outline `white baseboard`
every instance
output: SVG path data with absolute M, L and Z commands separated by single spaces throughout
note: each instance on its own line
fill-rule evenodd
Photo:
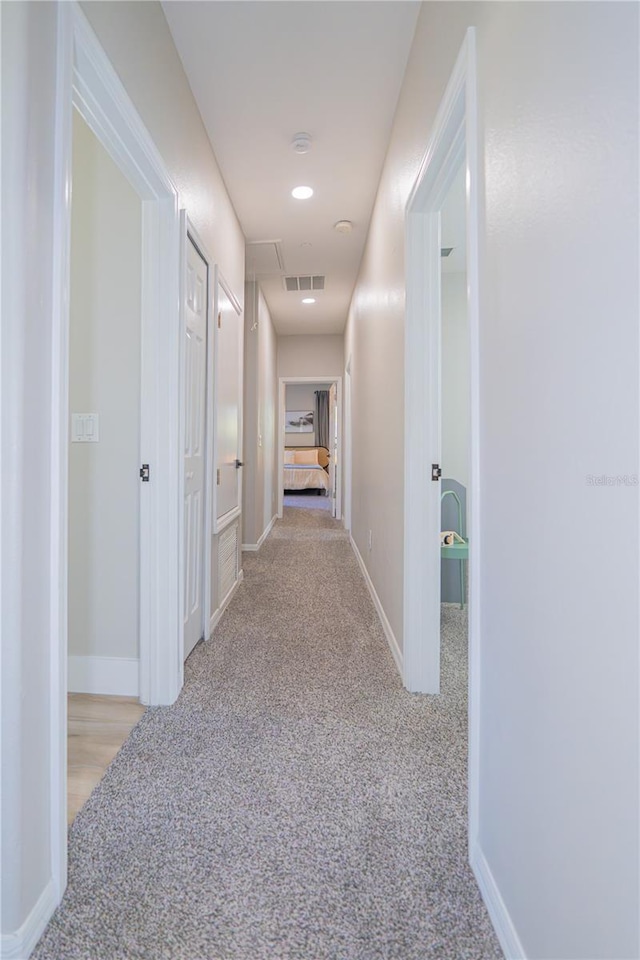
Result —
M 256 544 L 242 544 L 242 551 L 253 552 L 257 552 L 260 548 L 270 533 L 273 526 L 278 518 L 277 515 L 274 515 L 263 533 Z
M 125 658 L 82 656 L 68 656 L 68 690 L 72 693 L 127 696 L 139 697 L 139 659 Z
M 353 538 L 350 532 L 349 537 L 351 545 L 364 577 L 367 586 L 380 620 L 390 649 L 394 660 L 401 677 L 403 677 L 403 657 L 393 631 L 387 617 L 364 562 Z
M 238 575 L 236 582 L 215 612 L 213 614 L 210 619 L 208 639 L 211 639 L 212 634 L 224 611 L 230 602 L 243 579 L 244 579 L 243 571 L 241 570 Z
M 472 844 L 470 855 L 470 864 L 475 876 L 484 902 L 493 926 L 507 960 L 527 960 L 527 956 L 521 943 L 510 915 L 485 857 L 477 841 Z
M 55 881 L 51 878 L 38 900 L 24 922 L 18 930 L 9 934 L 2 934 L 0 941 L 0 957 L 4 960 L 27 960 L 34 949 L 52 915 L 58 904 Z

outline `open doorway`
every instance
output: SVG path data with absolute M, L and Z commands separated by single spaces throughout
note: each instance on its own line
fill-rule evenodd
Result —
M 282 518 L 284 505 L 329 512 L 334 519 L 342 518 L 341 465 L 342 388 L 342 378 L 290 378 L 280 378 L 279 405 L 279 477 L 278 516 Z
M 140 704 L 140 544 L 142 213 L 142 200 L 79 113 L 73 110 L 69 346 L 69 390 L 70 436 L 68 468 L 68 821 L 72 820 L 99 780 L 143 710 Z
M 466 265 L 466 226 L 465 165 L 461 162 L 442 204 L 441 217 L 441 464 L 440 496 L 441 510 L 441 565 L 440 580 L 441 602 L 441 660 L 443 676 L 464 676 L 468 668 L 468 527 L 467 506 L 471 499 L 469 486 L 470 468 L 470 357 Z
M 479 162 L 474 28 L 469 28 L 442 100 L 424 156 L 424 161 L 406 206 L 406 247 L 407 269 L 405 338 L 404 620 L 403 677 L 408 691 L 432 694 L 440 693 L 441 659 L 441 548 L 443 476 L 466 487 L 467 498 L 459 517 L 455 498 L 450 495 L 455 517 L 449 528 L 461 527 L 468 542 L 469 576 L 467 630 L 469 746 L 468 760 L 470 861 L 483 889 L 477 861 L 478 786 L 481 568 L 479 389 L 479 269 L 478 265 L 479 201 Z M 461 187 L 464 191 L 466 276 L 458 286 L 458 306 L 462 320 L 454 325 L 455 335 L 443 331 L 442 299 L 449 296 L 448 286 L 456 284 L 442 273 L 447 207 Z M 465 363 L 454 342 L 464 336 L 468 347 L 468 372 L 463 374 L 466 388 L 447 400 L 449 412 L 443 413 L 442 379 L 450 375 L 454 387 L 458 374 L 450 374 L 451 364 Z M 460 404 L 467 410 L 461 421 L 468 433 L 456 447 L 467 451 L 466 483 L 451 450 L 446 453 L 455 431 L 443 417 L 459 416 Z M 452 564 L 458 579 L 458 601 L 467 606 L 466 576 L 460 581 L 460 562 Z M 443 336 L 447 354 L 441 369 Z
M 67 879 L 67 784 L 69 636 L 69 471 L 71 428 L 69 394 L 73 132 L 73 114 L 76 109 L 141 201 L 140 355 L 139 410 L 129 414 L 139 419 L 139 457 L 135 475 L 139 495 L 138 580 L 138 697 L 143 704 L 169 704 L 176 700 L 182 681 L 180 600 L 174 584 L 179 583 L 181 555 L 177 534 L 181 497 L 181 439 L 179 261 L 180 223 L 177 192 L 164 163 L 78 5 L 66 4 L 59 9 L 58 73 L 55 96 L 56 124 L 61 132 L 55 143 L 55 224 L 52 241 L 54 299 L 51 329 L 52 381 L 51 445 L 51 654 L 49 659 L 51 746 L 50 789 L 51 859 L 57 901 L 61 898 Z M 77 421 L 77 430 L 95 430 L 96 420 Z M 120 351 L 127 352 L 127 341 L 119 341 Z M 81 409 L 79 413 L 92 414 L 100 411 Z M 146 484 L 141 471 L 151 476 Z

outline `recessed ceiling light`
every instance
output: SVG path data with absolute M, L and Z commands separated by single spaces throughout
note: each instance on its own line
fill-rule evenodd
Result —
M 308 304 L 312 304 L 316 302 L 315 298 L 304 298 L 301 303 Z
M 292 190 L 292 196 L 297 199 L 308 199 L 312 196 L 314 191 L 311 187 L 307 186 L 298 186 Z

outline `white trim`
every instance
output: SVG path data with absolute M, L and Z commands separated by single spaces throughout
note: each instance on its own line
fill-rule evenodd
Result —
M 481 615 L 482 595 L 480 585 L 481 553 L 481 534 L 480 511 L 482 483 L 480 465 L 480 316 L 479 235 L 481 202 L 480 193 L 480 156 L 478 124 L 477 76 L 475 30 L 469 30 L 466 39 L 465 137 L 466 155 L 467 199 L 466 217 L 467 221 L 467 304 L 470 341 L 470 484 L 468 508 L 470 538 L 469 587 L 469 740 L 468 765 L 469 799 L 469 837 L 470 849 L 478 841 L 479 825 L 481 655 Z
M 214 287 L 212 316 L 213 320 L 213 404 L 214 410 L 212 448 L 212 533 L 216 535 L 220 533 L 242 513 L 242 468 L 236 469 L 237 485 L 237 506 L 220 517 L 217 517 L 218 489 L 215 474 L 219 468 L 217 411 L 219 410 L 218 386 L 219 382 L 219 365 L 221 361 L 219 341 L 218 314 L 220 309 L 218 288 L 221 287 L 230 301 L 239 321 L 243 316 L 242 305 L 223 276 L 218 266 L 214 264 L 213 279 Z M 241 459 L 243 451 L 243 403 L 244 339 L 244 323 L 240 321 L 238 352 L 238 382 L 239 387 L 238 404 L 238 432 L 236 458 Z
M 52 271 L 53 281 L 51 347 L 51 499 L 50 530 L 51 546 L 50 569 L 51 651 L 49 679 L 50 703 L 50 800 L 51 870 L 56 893 L 51 913 L 62 898 L 67 882 L 67 735 L 68 525 L 69 399 L 68 395 L 70 276 L 71 249 L 68 223 L 72 160 L 71 149 L 73 104 L 69 93 L 73 85 L 73 30 L 70 4 L 58 4 L 55 137 L 54 152 L 54 225 L 67 225 L 67 229 L 55 229 L 52 247 Z
M 431 482 L 431 463 L 441 463 L 440 331 L 441 327 L 441 304 L 440 209 L 465 154 L 467 101 L 466 88 L 476 79 L 469 71 L 468 48 L 473 46 L 473 28 L 468 31 L 439 108 L 421 167 L 406 207 L 405 417 L 404 582 L 404 619 L 405 685 L 410 691 L 437 694 L 440 688 L 440 485 Z M 474 170 L 474 194 L 467 197 L 467 236 L 477 232 L 478 223 Z M 471 376 L 477 375 L 478 353 L 471 355 Z M 468 285 L 468 302 L 478 295 L 477 286 Z M 468 494 L 469 502 L 477 496 L 472 483 Z M 470 506 L 469 515 L 477 522 L 477 511 Z M 478 253 L 475 247 L 467 251 L 472 258 Z M 473 549 L 475 542 L 472 530 L 470 541 Z
M 514 924 L 503 899 L 490 868 L 478 843 L 474 843 L 470 852 L 470 864 L 473 871 L 489 916 L 507 960 L 526 960 L 527 956 L 519 938 Z
M 407 204 L 405 367 L 405 549 L 404 638 L 405 684 L 411 691 L 438 692 L 439 686 L 440 615 L 439 484 L 431 485 L 429 464 L 440 461 L 439 328 L 441 320 L 439 302 L 440 271 L 439 212 L 446 192 L 463 156 L 466 162 L 467 298 L 470 344 L 470 484 L 467 494 L 470 544 L 469 573 L 469 851 L 475 851 L 478 844 L 479 802 L 481 617 L 480 569 L 482 556 L 481 539 L 479 287 L 478 240 L 480 217 L 480 156 L 478 137 L 475 31 L 471 26 L 466 35 L 435 120 L 433 130 L 416 183 Z M 424 409 L 433 412 L 425 421 Z M 432 495 L 425 498 L 425 485 Z M 432 588 L 428 595 L 424 584 Z
M 125 658 L 90 656 L 79 656 L 69 655 L 68 660 L 68 689 L 70 693 L 85 693 L 89 694 L 137 697 L 139 689 L 139 660 L 135 658 Z
M 205 427 L 204 510 L 202 534 L 202 639 L 206 634 L 206 630 L 211 618 L 211 569 L 213 518 L 213 497 L 210 493 L 213 486 L 213 440 L 215 407 L 214 402 L 214 335 L 213 310 L 215 266 L 207 248 L 190 219 L 186 210 L 181 210 L 181 282 L 180 305 L 180 450 L 185 450 L 186 408 L 185 385 L 185 358 L 186 292 L 184 288 L 186 278 L 187 258 L 187 245 L 190 240 L 206 265 L 207 275 L 205 407 Z M 179 541 L 181 545 L 179 577 L 179 609 L 184 611 L 184 509 L 179 510 Z M 182 683 L 184 676 L 184 626 L 183 622 L 179 670 Z M 184 504 L 184 466 L 180 476 L 179 503 Z
M 181 682 L 176 653 L 181 640 L 177 584 L 179 556 L 178 526 L 179 436 L 179 372 L 176 360 L 179 348 L 179 225 L 177 192 L 150 137 L 77 2 L 58 4 L 54 164 L 54 222 L 51 257 L 53 306 L 51 333 L 51 474 L 47 479 L 51 490 L 50 629 L 50 842 L 53 897 L 42 896 L 37 904 L 50 914 L 62 897 L 67 881 L 67 827 L 66 818 L 68 499 L 68 363 L 70 276 L 72 113 L 74 105 L 143 200 L 142 348 L 141 461 L 152 465 L 152 481 L 141 490 L 140 509 L 141 554 L 140 559 L 140 699 L 154 704 L 171 703 L 177 698 Z
M 243 571 L 240 570 L 236 581 L 231 589 L 223 601 L 214 613 L 210 619 L 208 639 L 210 639 L 216 626 L 221 619 L 222 615 L 232 599 L 241 582 L 243 581 L 244 577 Z
M 258 551 L 268 536 L 278 518 L 276 513 L 271 519 L 269 523 L 258 540 L 256 544 L 242 544 L 242 551 L 250 552 L 254 552 Z
M 72 33 L 68 45 L 73 57 L 73 86 L 57 90 L 58 104 L 71 101 L 143 200 L 142 350 L 141 461 L 151 464 L 151 483 L 141 485 L 140 510 L 140 698 L 144 703 L 167 704 L 174 702 L 180 690 L 181 613 L 178 602 L 180 487 L 180 323 L 180 224 L 177 192 L 160 155 L 77 2 L 68 3 L 67 30 Z M 66 217 L 54 237 L 68 250 L 71 212 L 69 195 L 66 205 Z M 70 126 L 60 150 L 70 166 L 72 145 Z M 64 337 L 68 334 L 69 275 L 65 277 Z M 67 506 L 63 504 L 65 523 Z
M 343 441 L 343 522 L 346 530 L 351 532 L 352 482 L 352 376 L 351 371 L 352 359 L 351 354 L 345 366 L 344 387 Z
M 290 385 L 310 383 L 319 383 L 336 384 L 337 388 L 338 423 L 338 463 L 340 470 L 336 469 L 335 474 L 337 487 L 336 496 L 336 519 L 342 520 L 342 483 L 343 417 L 343 400 L 342 375 L 329 375 L 327 376 L 299 377 L 279 377 L 278 385 L 277 466 L 278 498 L 277 503 L 277 519 L 283 519 L 283 502 L 284 494 L 283 485 L 284 471 L 283 452 L 285 445 L 284 418 L 285 412 L 286 384 Z
M 30 956 L 47 925 L 59 901 L 55 879 L 51 878 L 30 913 L 17 931 L 9 934 L 3 934 L 0 938 L 0 955 L 3 960 L 25 960 Z
M 219 534 L 231 523 L 241 515 L 241 506 L 239 505 L 219 518 L 214 519 L 213 526 L 213 534 Z
M 403 674 L 403 656 L 396 638 L 374 586 L 363 559 L 351 534 L 349 539 L 374 605 L 377 612 L 394 661 L 401 677 Z

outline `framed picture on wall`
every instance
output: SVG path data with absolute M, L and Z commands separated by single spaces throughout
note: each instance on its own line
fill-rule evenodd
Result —
M 286 411 L 285 416 L 285 433 L 312 433 L 314 430 L 314 411 Z

